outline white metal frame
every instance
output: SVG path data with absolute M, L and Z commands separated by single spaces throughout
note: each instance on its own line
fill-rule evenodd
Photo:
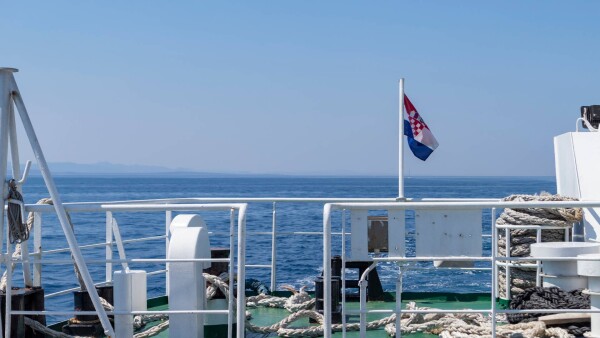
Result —
M 127 270 L 128 264 L 137 263 L 148 263 L 163 264 L 171 262 L 229 262 L 230 276 L 234 276 L 234 266 L 237 266 L 237 295 L 233 297 L 233 287 L 229 289 L 228 310 L 198 310 L 160 311 L 137 311 L 129 314 L 161 314 L 187 313 L 228 314 L 228 338 L 233 336 L 233 328 L 234 298 L 236 302 L 235 306 L 239 309 L 245 309 L 245 258 L 246 236 L 245 230 L 247 203 L 195 204 L 97 204 L 75 205 L 71 204 L 65 208 L 70 212 L 103 212 L 107 215 L 106 228 L 107 238 L 106 242 L 81 246 L 80 249 L 89 249 L 107 247 L 105 260 L 86 260 L 84 264 L 106 264 L 106 281 L 95 285 L 101 285 L 112 282 L 112 272 L 114 264 L 120 264 Z M 152 211 L 165 212 L 168 216 L 174 211 L 230 211 L 229 220 L 230 228 L 227 233 L 230 238 L 230 258 L 189 259 L 144 259 L 126 258 L 124 244 L 146 241 L 165 240 L 168 252 L 168 236 L 154 236 L 125 240 L 121 238 L 118 227 L 112 215 L 116 212 L 139 212 Z M 34 286 L 39 286 L 42 278 L 42 264 L 73 264 L 71 259 L 47 259 L 47 255 L 71 251 L 67 248 L 41 251 L 41 239 L 37 241 L 37 235 L 41 235 L 42 213 L 55 211 L 42 205 L 27 205 L 28 211 L 35 210 L 37 217 L 34 226 L 34 235 L 38 244 L 32 258 L 10 259 L 7 264 L 13 263 L 32 264 L 37 267 L 34 270 Z M 95 311 L 16 311 L 7 307 L 8 318 L 13 315 L 70 315 L 99 314 Z M 245 329 L 245 310 L 236 312 L 236 336 L 243 336 Z M 72 288 L 45 295 L 47 299 L 67 294 L 79 288 Z M 118 246 L 119 259 L 112 259 L 112 245 Z M 149 276 L 164 274 L 167 270 L 162 269 L 150 272 Z M 117 311 L 110 312 L 106 314 L 128 314 Z M 237 245 L 237 254 L 233 253 Z M 169 224 L 170 217 L 165 218 Z M 237 212 L 237 223 L 235 221 Z M 237 232 L 235 230 L 237 224 Z
M 342 203 L 360 202 L 381 203 L 396 201 L 392 198 L 377 199 L 369 198 L 244 198 L 182 198 L 178 199 L 139 200 L 133 201 L 64 203 L 65 210 L 70 213 L 104 213 L 106 218 L 106 241 L 79 246 L 83 250 L 105 247 L 106 255 L 106 260 L 86 260 L 90 264 L 105 264 L 105 280 L 95 285 L 102 285 L 112 282 L 113 264 L 146 263 L 165 263 L 167 260 L 147 259 L 123 259 L 124 254 L 118 259 L 114 259 L 112 255 L 114 245 L 121 246 L 131 243 L 164 240 L 167 250 L 169 243 L 168 228 L 174 212 L 183 211 L 193 211 L 201 208 L 198 204 L 207 203 L 268 203 L 273 205 L 271 231 L 255 231 L 246 233 L 246 237 L 252 235 L 270 235 L 272 239 L 272 259 L 270 264 L 245 264 L 245 268 L 270 268 L 272 289 L 276 288 L 276 236 L 322 236 L 323 232 L 294 231 L 290 232 L 278 231 L 276 203 L 317 203 L 321 204 L 334 201 Z M 151 211 L 165 212 L 165 235 L 153 236 L 125 240 L 113 237 L 114 229 L 113 218 L 115 212 L 144 212 Z M 23 263 L 29 263 L 33 265 L 33 286 L 40 286 L 42 278 L 42 264 L 72 264 L 71 260 L 49 259 L 50 255 L 63 252 L 70 252 L 70 248 L 63 248 L 48 250 L 42 250 L 41 227 L 44 213 L 56 213 L 51 205 L 26 205 L 27 212 L 34 212 L 36 216 L 33 228 L 34 251 L 28 261 L 25 257 L 13 261 Z M 47 299 L 68 294 L 78 288 L 71 288 L 45 295 Z M 416 199 L 413 201 L 439 201 L 443 202 L 454 201 L 458 199 Z M 46 314 L 57 315 L 74 313 L 69 311 L 45 311 Z M 149 276 L 164 274 L 166 269 L 160 269 L 148 272 Z M 493 199 L 468 199 L 472 201 L 497 201 Z M 210 232 L 224 235 L 235 236 L 230 232 Z M 344 236 L 344 228 L 341 233 L 332 233 L 336 236 Z M 229 249 L 233 252 L 233 243 Z M 12 315 L 21 313 L 12 311 Z
M 117 212 L 143 212 L 150 211 L 165 212 L 165 222 L 167 227 L 172 218 L 173 212 L 202 210 L 206 207 L 226 209 L 237 203 L 250 202 L 268 203 L 272 204 L 271 232 L 247 232 L 240 233 L 239 218 L 238 223 L 237 243 L 243 251 L 238 250 L 238 257 L 244 258 L 246 237 L 252 235 L 270 235 L 275 243 L 276 236 L 289 235 L 322 235 L 324 244 L 324 278 L 330 278 L 330 257 L 326 254 L 331 252 L 331 236 L 340 236 L 344 238 L 349 234 L 346 230 L 346 212 L 356 208 L 364 210 L 391 209 L 413 210 L 418 209 L 483 209 L 492 208 L 492 224 L 495 225 L 495 208 L 514 207 L 565 207 L 569 206 L 586 207 L 600 206 L 600 202 L 564 202 L 514 203 L 500 202 L 494 199 L 470 199 L 466 201 L 455 199 L 441 199 L 411 200 L 407 202 L 390 202 L 395 199 L 322 199 L 316 198 L 291 199 L 271 198 L 247 199 L 195 199 L 170 199 L 111 203 L 79 203 L 65 204 L 65 210 L 72 213 L 85 212 L 100 212 L 106 214 L 107 237 L 105 242 L 81 246 L 81 250 L 106 246 L 107 255 L 105 260 L 85 261 L 90 264 L 105 264 L 107 273 L 105 281 L 110 281 L 113 264 L 152 263 L 163 264 L 174 260 L 158 259 L 123 259 L 124 255 L 117 259 L 112 258 L 112 247 L 134 242 L 164 240 L 168 248 L 168 235 L 153 236 L 125 240 L 113 237 L 113 223 L 108 221 Z M 324 203 L 334 200 L 338 203 L 327 203 L 324 207 L 324 227 L 322 232 L 278 232 L 276 203 Z M 47 258 L 49 254 L 69 251 L 69 248 L 41 251 L 41 215 L 56 212 L 50 205 L 26 205 L 27 211 L 34 211 L 38 216 L 33 230 L 34 236 L 35 250 L 28 261 L 24 259 L 11 261 L 22 263 L 32 263 L 34 267 L 34 285 L 38 285 L 41 280 L 41 264 L 71 264 L 71 260 L 53 260 Z M 492 257 L 448 257 L 443 260 L 473 260 L 494 262 L 492 269 L 496 270 L 502 264 L 527 260 L 532 258 L 504 257 L 496 257 L 498 228 L 492 226 Z M 382 257 L 373 259 L 374 263 L 385 261 L 396 261 L 407 262 L 437 260 L 441 257 L 408 257 L 396 258 Z M 340 233 L 331 232 L 331 214 L 333 210 L 342 210 L 342 228 Z M 75 311 L 43 311 L 39 312 L 11 311 L 11 315 L 22 314 L 46 314 L 50 315 L 73 314 Z M 238 260 L 238 281 L 245 281 L 245 268 L 254 266 L 245 264 L 245 259 Z M 272 259 L 271 264 L 258 266 L 272 269 L 271 284 L 276 284 L 276 259 Z M 401 298 L 397 297 L 396 310 L 376 311 L 382 313 L 423 312 L 402 310 L 400 304 Z M 238 287 L 238 309 L 245 308 L 243 285 Z M 403 289 L 400 276 L 406 267 L 399 266 L 400 274 L 395 286 L 399 290 Z M 472 311 L 482 313 L 494 313 L 507 312 L 497 310 L 494 305 L 490 310 Z M 496 274 L 492 273 L 492 295 L 496 294 Z M 72 290 L 65 290 L 47 295 L 48 298 L 66 294 Z M 342 259 L 344 267 L 346 253 L 345 242 L 342 239 Z M 346 310 L 342 298 L 343 323 L 345 323 L 345 315 L 354 312 Z M 205 313 L 233 313 L 232 303 L 229 309 Z M 166 269 L 149 272 L 150 276 L 165 273 Z M 324 283 L 324 293 L 331 292 L 330 284 Z M 326 309 L 325 324 L 331 325 L 330 319 Z M 240 317 L 243 311 L 238 311 L 238 323 L 243 323 L 244 319 Z M 238 325 L 238 335 L 244 332 L 243 325 Z M 276 247 L 272 246 L 272 256 L 276 257 Z M 329 301 L 326 295 L 324 307 L 330 306 Z M 201 204 L 206 202 L 222 202 L 219 204 Z M 185 313 L 203 313 L 190 310 Z M 363 314 L 369 313 L 363 306 Z M 230 231 L 229 235 L 234 238 L 235 234 Z M 469 312 L 452 310 L 446 312 Z M 341 286 L 345 288 L 343 277 Z M 76 312 L 83 315 L 89 312 Z M 216 259 L 212 261 L 223 261 L 223 259 Z M 165 311 L 164 313 L 182 313 Z M 232 212 L 231 222 L 234 216 Z M 363 288 L 367 285 L 361 284 Z
M 43 177 L 50 196 L 53 201 L 55 210 L 80 275 L 97 312 L 105 334 L 109 336 L 115 336 L 112 326 L 95 289 L 93 281 L 87 268 L 70 225 L 66 212 L 38 140 L 13 74 L 19 70 L 11 68 L 0 68 L 0 179 L 5 180 L 7 168 L 8 146 L 10 140 L 11 146 L 11 153 L 13 161 L 13 174 L 18 173 L 20 164 L 18 160 L 18 151 L 14 107 L 16 106 L 26 133 L 37 161 L 38 166 Z M 5 324 L 4 336 L 10 336 L 11 328 L 11 308 L 12 294 L 11 290 L 12 276 L 12 246 L 8 235 L 6 240 L 6 256 L 4 257 L 7 273 L 10 277 L 7 281 Z M 4 227 L 4 208 L 3 206 L 0 224 L 0 243 L 3 243 Z M 2 196 L 7 196 L 7 187 L 3 183 Z M 26 281 L 30 281 L 29 277 L 25 277 Z M 27 255 L 27 248 L 24 253 Z
M 328 203 L 324 205 L 323 214 L 323 266 L 324 338 L 331 338 L 331 291 L 331 256 L 332 244 L 331 240 L 332 228 L 331 220 L 333 211 L 341 211 L 343 215 L 349 210 L 412 210 L 475 210 L 492 209 L 492 243 L 490 256 L 468 257 L 372 257 L 373 264 L 380 262 L 408 262 L 441 260 L 454 261 L 488 261 L 492 263 L 491 300 L 491 308 L 487 310 L 402 310 L 398 301 L 401 297 L 402 289 L 401 277 L 402 271 L 401 265 L 399 279 L 396 285 L 397 301 L 396 310 L 385 310 L 369 311 L 362 305 L 363 301 L 365 288 L 361 286 L 361 308 L 359 312 L 361 316 L 361 336 L 364 336 L 366 322 L 363 318 L 369 312 L 386 313 L 396 313 L 398 318 L 404 313 L 486 313 L 492 316 L 492 337 L 496 337 L 496 313 L 552 313 L 561 312 L 568 313 L 572 312 L 581 313 L 600 313 L 600 310 L 579 309 L 575 310 L 559 310 L 554 309 L 540 310 L 499 310 L 496 305 L 497 283 L 497 269 L 500 264 L 520 264 L 517 262 L 532 261 L 532 257 L 501 257 L 497 255 L 498 228 L 496 226 L 496 210 L 500 208 L 559 208 L 576 207 L 580 208 L 599 207 L 600 201 L 572 202 L 540 202 L 466 201 L 438 202 L 427 201 L 423 202 L 369 203 Z M 541 261 L 549 259 L 556 260 L 596 260 L 592 258 L 584 259 L 573 257 L 536 257 L 536 260 Z M 396 337 L 401 337 L 401 329 L 396 329 Z M 343 336 L 345 336 L 345 318 L 343 318 Z M 343 306 L 342 311 L 343 317 L 347 312 Z M 342 251 L 345 255 L 345 244 L 342 244 Z M 342 230 L 345 236 L 345 225 L 342 224 Z M 343 299 L 341 305 L 345 305 Z

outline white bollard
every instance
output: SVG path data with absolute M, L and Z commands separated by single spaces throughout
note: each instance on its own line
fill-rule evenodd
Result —
M 170 262 L 168 271 L 169 283 L 168 293 L 170 310 L 204 310 L 206 306 L 206 285 L 202 274 L 204 269 L 211 266 L 210 262 Z M 168 254 L 168 259 L 194 259 L 201 258 L 210 259 L 211 255 L 208 231 L 205 227 L 171 227 L 171 236 Z M 169 336 L 173 337 L 204 338 L 204 315 L 196 313 L 190 314 L 184 313 L 180 314 L 170 314 L 169 319 Z
M 140 270 L 130 270 L 128 271 L 115 271 L 113 276 L 114 286 L 114 306 L 115 312 L 120 311 L 147 311 L 147 276 L 146 271 Z M 117 337 L 122 338 L 128 338 L 133 337 L 133 315 L 115 315 L 115 332 Z
M 587 287 L 587 278 L 578 273 L 578 266 L 576 260 L 568 261 L 563 261 L 543 260 L 543 269 L 544 287 L 551 287 L 555 286 L 567 291 L 583 288 Z M 576 257 L 582 254 L 600 253 L 600 243 L 580 242 L 545 242 L 543 243 L 536 243 L 531 245 L 531 257 Z

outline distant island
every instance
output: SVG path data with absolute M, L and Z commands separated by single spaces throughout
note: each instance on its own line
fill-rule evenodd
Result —
M 56 176 L 141 176 L 145 177 L 158 176 L 162 177 L 166 176 L 173 177 L 195 177 L 218 178 L 229 177 L 252 176 L 279 176 L 277 175 L 261 175 L 238 173 L 223 173 L 201 172 L 183 168 L 170 168 L 158 166 L 144 165 L 137 165 L 119 164 L 107 162 L 102 162 L 87 164 L 68 162 L 50 162 L 48 164 L 53 175 Z M 42 176 L 37 164 L 33 164 L 30 173 L 31 176 Z M 24 164 L 20 165 L 23 171 Z M 9 176 L 11 166 L 9 163 Z
M 107 162 L 102 162 L 87 164 L 68 162 L 51 162 L 48 164 L 53 175 L 58 177 L 63 176 L 78 176 L 91 177 L 100 176 L 153 177 L 171 177 L 194 178 L 219 178 L 254 177 L 258 178 L 263 177 L 273 178 L 280 177 L 336 177 L 340 176 L 349 177 L 371 177 L 373 176 L 363 175 L 342 174 L 338 175 L 316 174 L 284 174 L 272 173 L 268 174 L 239 172 L 226 173 L 218 172 L 206 172 L 183 168 L 171 168 L 159 166 L 118 164 Z M 33 164 L 30 173 L 31 176 L 42 176 L 37 164 Z M 10 162 L 8 174 L 10 177 Z M 21 164 L 22 171 L 25 164 Z

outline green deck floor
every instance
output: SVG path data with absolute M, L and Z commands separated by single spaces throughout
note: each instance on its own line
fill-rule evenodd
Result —
M 426 307 L 444 309 L 473 309 L 477 310 L 490 308 L 490 296 L 485 294 L 429 294 L 425 293 L 413 294 L 408 293 L 403 296 L 403 303 L 404 307 L 410 301 L 415 301 L 419 307 Z M 248 309 L 252 315 L 252 323 L 262 326 L 272 325 L 289 315 L 287 310 L 259 307 L 254 309 Z M 395 306 L 395 302 L 368 302 L 368 309 L 393 309 Z M 374 331 L 368 331 L 367 336 L 375 338 L 380 337 L 387 337 L 386 332 L 382 328 Z M 169 308 L 164 302 L 155 304 L 148 310 L 163 310 Z M 366 317 L 368 321 L 379 319 L 388 316 L 387 314 L 370 314 Z M 302 319 L 291 326 L 294 327 L 305 327 L 309 325 L 308 319 Z M 347 309 L 358 310 L 359 304 L 355 302 L 346 302 Z M 436 337 L 435 335 L 421 334 L 413 334 L 409 337 L 419 338 L 430 337 Z M 347 337 L 359 337 L 359 332 L 347 332 Z M 169 337 L 168 330 L 163 332 L 155 337 Z M 354 316 L 349 318 L 348 322 L 358 322 L 358 316 Z M 264 337 L 264 335 L 247 334 L 246 337 Z M 341 337 L 342 333 L 335 333 L 333 337 Z

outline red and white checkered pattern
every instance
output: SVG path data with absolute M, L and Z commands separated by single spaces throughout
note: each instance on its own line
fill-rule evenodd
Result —
M 408 113 L 408 119 L 414 136 L 415 135 L 416 136 L 420 134 L 422 130 L 426 128 L 429 129 L 425 122 L 423 120 L 420 116 L 419 113 L 414 110 Z

